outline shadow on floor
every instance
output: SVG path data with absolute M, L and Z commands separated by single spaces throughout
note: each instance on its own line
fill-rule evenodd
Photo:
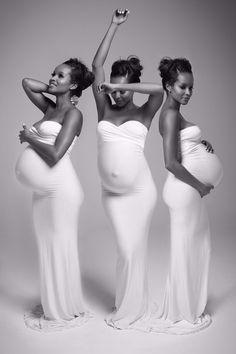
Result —
M 227 304 L 231 302 L 236 296 L 236 284 L 227 289 L 223 292 L 216 294 L 210 294 L 206 308 L 207 311 L 206 312 L 212 315 L 214 315 L 223 307 Z
M 95 274 L 91 275 L 92 274 L 87 274 L 83 277 L 82 282 L 83 284 L 85 301 L 87 302 L 88 300 L 91 304 L 95 304 L 98 305 L 101 310 L 107 313 L 109 313 L 114 306 L 115 304 L 115 297 L 114 292 L 111 285 L 109 283 L 104 281 L 104 278 L 102 279 Z

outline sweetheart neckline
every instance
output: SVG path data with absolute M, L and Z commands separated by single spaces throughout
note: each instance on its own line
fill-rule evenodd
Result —
M 42 122 L 41 123 L 40 125 L 46 122 L 52 122 L 60 125 L 61 127 L 62 125 L 62 124 L 56 121 L 50 120 L 46 120 Z
M 181 132 L 189 128 L 197 127 L 198 129 L 200 128 L 196 125 L 194 124 L 189 126 L 188 126 L 183 129 L 180 129 L 179 132 Z
M 119 125 L 117 125 L 107 120 L 100 120 L 98 123 L 98 124 L 102 122 L 106 122 L 117 128 L 119 128 L 123 126 L 125 124 L 129 122 L 136 122 L 142 125 L 147 131 L 148 133 L 148 129 L 144 124 L 137 120 L 128 120 L 124 122 Z
M 44 120 L 46 121 L 42 121 L 39 126 L 39 128 L 40 128 L 42 124 L 48 122 L 52 122 L 58 124 L 62 127 L 62 124 L 56 121 L 50 120 Z M 38 128 L 33 125 L 31 128 L 32 130 L 32 128 L 36 130 L 37 132 L 38 130 Z

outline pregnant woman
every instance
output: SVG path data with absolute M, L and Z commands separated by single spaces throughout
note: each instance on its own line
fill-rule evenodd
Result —
M 27 326 L 39 331 L 50 331 L 82 325 L 88 320 L 89 315 L 84 306 L 81 287 L 78 251 L 78 220 L 80 208 L 83 201 L 83 191 L 70 159 L 70 153 L 73 145 L 80 134 L 82 126 L 82 114 L 71 102 L 71 95 L 81 96 L 83 90 L 92 84 L 94 76 L 85 65 L 76 59 L 70 59 L 55 68 L 48 85 L 33 79 L 23 79 L 23 87 L 30 100 L 43 112 L 44 116 L 28 130 L 25 125 L 19 135 L 20 142 L 29 144 L 19 158 L 16 167 L 16 174 L 19 180 L 33 191 L 33 216 L 39 255 L 41 290 L 41 304 L 25 316 L 25 322 Z M 49 99 L 44 93 L 56 96 L 56 102 Z
M 93 60 L 93 70 L 95 77 L 93 88 L 98 112 L 98 164 L 103 190 L 103 204 L 115 232 L 118 254 L 116 288 L 115 310 L 106 319 L 107 324 L 118 329 L 148 329 L 147 321 L 150 315 L 148 296 L 147 271 L 147 243 L 151 218 L 156 201 L 156 190 L 151 173 L 144 155 L 145 140 L 153 118 L 162 103 L 163 91 L 161 85 L 145 83 L 140 83 L 140 79 L 142 67 L 138 58 L 132 56 L 126 60 L 118 60 L 112 66 L 110 78 L 111 83 L 104 83 L 105 78 L 103 66 L 105 61 L 114 35 L 119 25 L 127 19 L 129 11 L 120 9 L 114 12 L 111 24 Z M 134 92 L 149 94 L 148 101 L 139 107 L 133 103 L 133 96 Z M 113 105 L 109 93 L 114 101 Z
M 169 172 L 164 188 L 163 194 L 164 200 L 169 208 L 170 217 L 171 247 L 170 266 L 163 304 L 159 310 L 160 319 L 155 322 L 152 329 L 158 332 L 177 334 L 184 334 L 198 331 L 208 326 L 211 322 L 210 316 L 204 313 L 207 300 L 207 289 L 210 254 L 210 236 L 208 218 L 204 198 L 220 181 L 222 177 L 222 167 L 210 144 L 201 140 L 201 132 L 199 127 L 185 120 L 180 112 L 180 107 L 187 104 L 192 94 L 193 86 L 193 76 L 191 66 L 188 60 L 180 58 L 175 59 L 165 58 L 160 62 L 159 68 L 162 79 L 163 87 L 168 95 L 160 113 L 160 133 L 163 138 L 163 145 L 165 165 Z

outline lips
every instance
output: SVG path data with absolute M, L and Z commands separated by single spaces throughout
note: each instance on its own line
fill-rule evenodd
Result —
M 51 82 L 50 80 L 49 85 L 49 86 L 53 87 L 52 86 L 56 87 L 57 86 L 55 82 Z

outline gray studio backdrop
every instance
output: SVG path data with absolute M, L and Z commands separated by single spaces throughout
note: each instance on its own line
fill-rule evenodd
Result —
M 71 57 L 79 57 L 90 67 L 96 50 L 110 22 L 113 10 L 119 7 L 127 7 L 131 12 L 127 22 L 119 28 L 106 63 L 106 74 L 108 80 L 112 61 L 133 54 L 140 56 L 144 68 L 143 81 L 160 82 L 157 67 L 162 56 L 185 56 L 192 62 L 195 78 L 194 94 L 189 104 L 183 110 L 186 119 L 199 124 L 204 133 L 203 137 L 211 142 L 222 161 L 225 173 L 223 183 L 207 198 L 213 233 L 217 233 L 218 245 L 224 248 L 224 243 L 232 242 L 235 226 L 235 182 L 236 178 L 235 157 L 235 64 L 236 60 L 234 30 L 234 1 L 194 0 L 129 0 L 125 1 L 103 0 L 98 1 L 54 0 L 3 0 L 1 4 L 0 24 L 1 52 L 1 209 L 0 217 L 1 229 L 1 256 L 3 285 L 13 289 L 16 284 L 24 284 L 26 290 L 37 284 L 37 254 L 31 217 L 31 192 L 18 183 L 14 174 L 14 167 L 18 156 L 25 146 L 19 143 L 18 134 L 23 122 L 28 126 L 42 117 L 40 111 L 33 106 L 26 97 L 21 87 L 22 77 L 32 77 L 47 82 L 55 66 Z M 80 247 L 82 268 L 93 260 L 95 265 L 90 267 L 91 272 L 100 266 L 105 270 L 115 261 L 109 256 L 114 250 L 114 241 L 110 234 L 109 226 L 100 201 L 100 184 L 96 162 L 96 127 L 97 115 L 92 90 L 89 89 L 82 95 L 79 106 L 84 116 L 84 124 L 82 133 L 72 153 L 72 159 L 85 193 L 85 199 L 80 218 Z M 162 201 L 161 193 L 166 174 L 164 167 L 162 153 L 162 142 L 158 132 L 158 112 L 150 131 L 146 145 L 146 156 L 153 174 L 159 193 L 158 204 L 153 218 L 150 241 L 156 245 L 165 243 L 168 235 L 168 211 Z M 140 105 L 147 98 L 137 94 L 134 101 Z

